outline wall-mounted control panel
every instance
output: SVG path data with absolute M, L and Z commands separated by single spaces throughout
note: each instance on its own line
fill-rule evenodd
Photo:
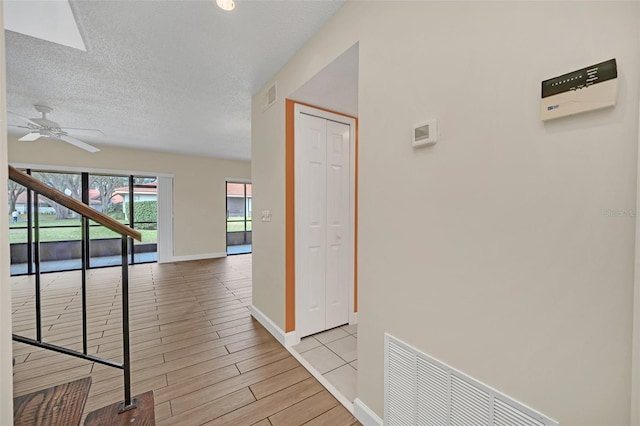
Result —
M 413 130 L 412 143 L 414 147 L 426 146 L 435 144 L 437 141 L 437 121 L 434 119 L 432 119 L 416 125 L 415 125 Z
M 542 86 L 541 119 L 547 120 L 612 106 L 616 103 L 618 87 L 617 68 L 616 60 L 613 59 L 543 81 Z

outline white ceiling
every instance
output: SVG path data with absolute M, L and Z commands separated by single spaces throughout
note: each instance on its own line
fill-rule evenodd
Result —
M 234 159 L 250 160 L 250 121 L 251 97 L 304 43 L 343 4 L 343 0 L 250 1 L 236 0 L 236 10 L 230 13 L 218 9 L 214 1 L 71 1 L 71 6 L 86 46 L 86 52 L 6 30 L 7 84 L 8 110 L 30 117 L 38 117 L 33 104 L 44 104 L 55 108 L 49 117 L 64 127 L 97 128 L 105 134 L 99 138 L 82 135 L 83 140 L 92 143 Z

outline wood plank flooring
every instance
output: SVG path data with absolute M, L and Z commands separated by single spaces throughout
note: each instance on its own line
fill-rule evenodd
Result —
M 251 301 L 251 255 L 240 255 L 227 258 L 166 264 L 146 264 L 130 266 L 130 314 L 132 373 L 132 394 L 154 391 L 156 425 L 328 425 L 335 426 L 359 424 L 354 417 L 327 392 L 248 312 Z M 53 353 L 14 342 L 14 397 L 91 375 L 92 383 L 84 414 L 121 400 L 123 396 L 122 371 L 60 354 Z M 120 267 L 88 270 L 88 352 L 121 362 L 121 298 Z M 81 288 L 80 272 L 42 274 L 42 331 L 45 341 L 81 350 Z M 13 333 L 35 338 L 34 277 L 13 277 Z

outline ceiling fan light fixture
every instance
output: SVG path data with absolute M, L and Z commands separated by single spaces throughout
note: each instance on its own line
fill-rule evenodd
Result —
M 222 10 L 227 11 L 231 11 L 235 9 L 235 2 L 232 0 L 216 0 L 216 3 Z
M 49 138 L 63 141 L 89 152 L 97 152 L 101 150 L 69 135 L 68 131 L 72 132 L 79 131 L 103 133 L 96 129 L 65 128 L 61 128 L 59 124 L 50 120 L 45 116 L 52 111 L 52 108 L 42 105 L 34 105 L 35 109 L 42 114 L 42 118 L 29 118 L 7 110 L 9 116 L 20 119 L 26 125 L 20 125 L 8 124 L 9 127 L 16 127 L 20 129 L 28 129 L 30 132 L 17 140 L 24 142 L 31 142 L 43 138 Z

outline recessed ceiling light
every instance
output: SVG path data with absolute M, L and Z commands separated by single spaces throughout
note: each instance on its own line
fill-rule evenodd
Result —
M 216 0 L 216 4 L 222 9 L 226 11 L 231 11 L 235 9 L 235 4 L 233 0 Z

